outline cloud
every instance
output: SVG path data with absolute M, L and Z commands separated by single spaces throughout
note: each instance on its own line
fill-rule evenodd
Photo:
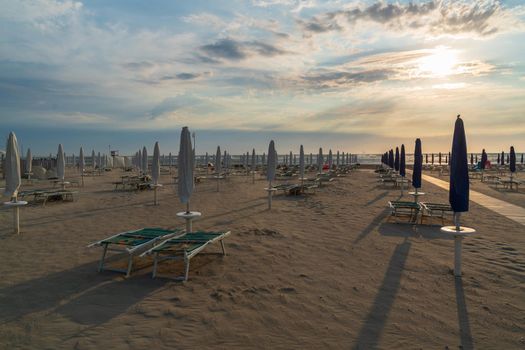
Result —
M 317 88 L 329 88 L 345 86 L 361 83 L 369 83 L 386 80 L 395 72 L 387 69 L 379 69 L 377 70 L 372 70 L 357 72 L 333 71 L 329 71 L 322 73 L 316 73 L 302 76 L 303 80 Z
M 509 21 L 518 21 L 509 10 L 503 7 L 499 2 L 491 0 L 469 1 L 443 1 L 434 0 L 424 3 L 394 3 L 376 2 L 368 6 L 354 5 L 346 9 L 329 12 L 315 16 L 308 20 L 297 20 L 306 36 L 333 31 L 341 31 L 353 28 L 360 23 L 374 23 L 399 32 L 421 30 L 426 36 L 454 35 L 471 34 L 482 37 L 494 34 L 502 30 L 506 31 L 512 29 Z
M 208 63 L 213 63 L 218 59 L 224 59 L 234 61 L 239 61 L 247 58 L 251 56 L 258 55 L 267 57 L 271 57 L 288 54 L 289 52 L 267 43 L 255 40 L 256 41 L 239 41 L 227 38 L 219 40 L 214 43 L 201 46 L 200 49 L 205 55 L 204 60 L 212 60 Z M 202 55 L 198 57 L 202 59 Z

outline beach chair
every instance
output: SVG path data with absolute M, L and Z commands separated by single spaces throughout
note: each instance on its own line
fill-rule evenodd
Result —
M 454 213 L 450 205 L 448 204 L 434 203 L 424 202 L 420 202 L 421 216 L 420 223 L 423 224 L 424 217 L 439 217 L 442 221 L 442 225 L 444 225 L 445 215 Z
M 230 231 L 219 232 L 197 231 L 195 232 L 187 233 L 181 236 L 170 238 L 143 253 L 141 256 L 150 255 L 154 255 L 154 263 L 153 267 L 152 278 L 157 277 L 157 267 L 159 262 L 166 260 L 184 260 L 184 275 L 174 277 L 173 279 L 187 281 L 189 272 L 190 260 L 202 251 L 210 244 L 217 242 L 220 242 L 223 256 L 225 255 L 224 238 L 230 235 Z
M 99 241 L 89 244 L 88 247 L 103 246 L 103 252 L 98 268 L 99 272 L 106 270 L 117 272 L 126 273 L 127 278 L 130 275 L 133 263 L 133 257 L 138 253 L 151 246 L 155 243 L 163 239 L 177 235 L 184 235 L 184 229 L 178 229 L 170 230 L 158 228 L 143 228 L 137 230 L 122 232 Z M 108 251 L 113 251 L 128 254 L 128 262 L 127 269 L 104 268 L 105 259 Z
M 388 204 L 391 210 L 391 217 L 395 217 L 396 223 L 399 223 L 398 218 L 404 216 L 408 216 L 409 220 L 408 222 L 416 222 L 417 218 L 420 208 L 419 204 L 415 202 L 405 201 L 389 201 Z

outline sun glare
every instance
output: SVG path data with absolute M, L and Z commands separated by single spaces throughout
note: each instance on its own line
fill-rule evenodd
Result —
M 440 77 L 447 76 L 453 74 L 455 68 L 458 63 L 457 55 L 456 51 L 445 47 L 440 47 L 433 49 L 431 54 L 425 57 L 421 58 L 418 62 L 418 68 L 421 74 L 428 75 L 426 74 L 436 77 Z

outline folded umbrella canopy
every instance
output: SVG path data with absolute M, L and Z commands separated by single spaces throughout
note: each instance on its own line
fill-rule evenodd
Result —
M 157 185 L 160 178 L 160 151 L 158 142 L 156 142 L 154 148 L 152 164 L 151 168 L 152 170 L 152 181 L 154 185 Z
M 178 169 L 178 195 L 180 202 L 187 205 L 187 212 L 189 212 L 189 202 L 193 191 L 194 185 L 193 168 L 194 170 L 194 160 L 190 133 L 188 127 L 183 127 L 181 132 L 179 153 L 177 161 Z
M 276 169 L 277 165 L 277 153 L 275 149 L 275 145 L 273 140 L 271 140 L 269 146 L 268 152 L 267 175 L 267 181 L 269 182 L 267 190 L 268 192 L 268 209 L 271 209 L 272 197 L 273 188 L 272 186 L 272 182 L 275 178 Z
M 319 154 L 318 152 L 317 162 L 318 172 L 321 173 L 322 173 L 323 163 L 324 163 L 323 154 L 322 148 L 319 148 Z
M 452 147 L 449 192 L 449 202 L 455 214 L 468 211 L 469 209 L 469 179 L 467 159 L 467 148 L 466 139 L 463 121 L 458 114 L 455 125 Z M 456 215 L 456 228 L 459 229 L 459 215 Z
M 400 157 L 399 151 L 399 147 L 396 147 L 395 152 L 394 165 L 394 169 L 399 172 L 400 168 L 400 162 L 399 155 Z
M 501 153 L 501 165 L 505 165 L 505 154 L 503 150 Z
M 32 154 L 30 148 L 28 148 L 26 156 L 25 171 L 27 175 L 28 173 L 28 179 L 32 171 Z
M 516 172 L 516 156 L 515 151 L 513 146 L 511 146 L 510 149 L 509 166 L 511 174 L 511 175 Z
M 5 178 L 6 182 L 5 191 L 5 195 L 10 197 L 15 202 L 17 197 L 19 188 L 21 184 L 20 161 L 18 150 L 18 145 L 16 136 L 13 131 L 9 135 L 6 147 L 5 162 Z
M 147 175 L 148 173 L 148 155 L 146 147 L 144 145 L 142 152 L 141 168 L 144 175 Z
M 388 164 L 391 169 L 394 169 L 394 153 L 393 149 L 390 149 L 388 156 Z
M 333 150 L 329 149 L 328 160 L 328 164 L 329 170 L 331 170 L 333 165 L 333 156 L 332 151 Z
M 93 170 L 95 170 L 97 164 L 96 163 L 96 157 L 95 152 L 93 149 L 92 152 L 91 156 L 92 166 Z
M 61 181 L 63 182 L 65 177 L 65 160 L 63 148 L 62 144 L 59 144 L 58 148 L 57 159 L 57 178 Z
M 418 137 L 415 142 L 414 159 L 413 169 L 412 180 L 412 186 L 415 188 L 417 193 L 417 189 L 421 188 L 422 163 L 422 154 L 421 141 Z
M 303 182 L 304 178 L 305 169 L 304 152 L 303 145 L 300 145 L 299 162 L 299 175 L 302 182 Z
M 481 159 L 481 169 L 484 170 L 486 166 L 486 164 L 488 160 L 488 156 L 485 150 L 485 149 L 482 150 Z

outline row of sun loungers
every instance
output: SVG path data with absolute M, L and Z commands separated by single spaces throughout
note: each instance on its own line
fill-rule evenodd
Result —
M 441 219 L 443 226 L 446 214 L 453 214 L 453 210 L 449 204 L 433 203 L 427 202 L 393 201 L 389 201 L 388 204 L 391 210 L 391 217 L 395 218 L 395 222 L 399 222 L 399 218 L 403 217 L 407 217 L 409 223 L 417 223 L 418 215 L 420 218 L 420 224 L 422 224 L 425 218 L 437 217 Z
M 46 202 L 51 200 L 74 201 L 74 194 L 78 194 L 78 191 L 64 190 L 59 190 L 52 189 L 48 190 L 36 190 L 22 191 L 18 193 L 18 198 L 26 200 L 36 203 L 41 202 L 44 207 Z
M 145 228 L 137 230 L 122 232 L 91 244 L 87 247 L 103 247 L 102 257 L 99 263 L 99 271 L 107 270 L 124 273 L 129 277 L 133 268 L 133 259 L 138 256 L 143 257 L 152 254 L 154 259 L 152 276 L 154 279 L 157 275 L 157 268 L 159 263 L 166 260 L 182 260 L 184 263 L 184 274 L 179 276 L 175 276 L 175 279 L 187 281 L 188 277 L 190 264 L 190 260 L 205 249 L 209 245 L 216 242 L 220 243 L 222 250 L 222 255 L 225 255 L 225 249 L 223 239 L 230 235 L 230 231 L 218 232 L 211 232 L 199 231 L 188 233 L 181 229 L 170 230 L 158 228 Z M 112 268 L 105 267 L 108 251 L 123 253 L 127 259 L 127 267 L 124 269 Z

